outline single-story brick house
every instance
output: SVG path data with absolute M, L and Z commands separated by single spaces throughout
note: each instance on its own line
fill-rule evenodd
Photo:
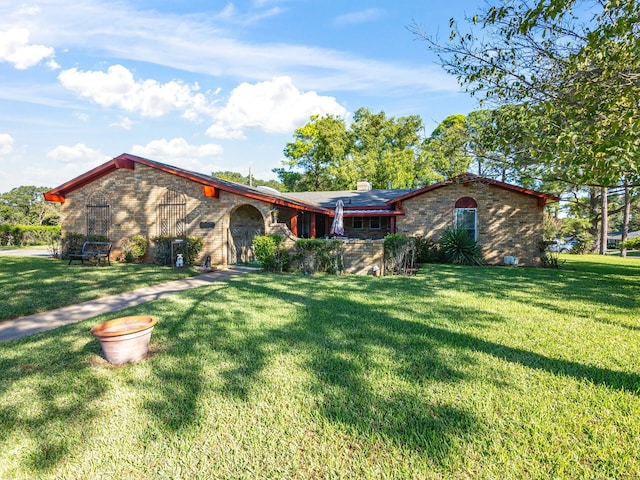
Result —
M 267 188 L 253 188 L 128 154 L 123 154 L 43 194 L 46 200 L 61 203 L 62 231 L 107 236 L 113 243 L 115 256 L 121 250 L 122 240 L 138 233 L 150 239 L 159 235 L 200 237 L 204 242 L 202 260 L 209 255 L 213 264 L 233 264 L 250 259 L 252 240 L 256 234 L 283 233 L 289 238 L 322 238 L 329 234 L 337 200 L 344 202 L 345 237 L 372 242 L 390 233 L 438 238 L 443 229 L 452 224 L 463 225 L 482 247 L 486 260 L 493 264 L 501 264 L 505 256 L 517 256 L 522 265 L 537 265 L 542 234 L 543 206 L 549 201 L 558 201 L 557 197 L 470 174 L 465 174 L 421 189 L 372 190 L 367 182 L 360 182 L 356 191 L 308 192 L 283 193 Z

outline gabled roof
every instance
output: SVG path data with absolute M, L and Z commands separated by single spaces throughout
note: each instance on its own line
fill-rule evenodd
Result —
M 123 154 L 49 191 L 44 194 L 45 200 L 55 202 L 64 202 L 66 195 L 118 169 L 125 169 L 134 170 L 137 163 L 143 165 L 190 180 L 203 186 L 204 196 L 218 196 L 216 190 L 224 191 L 282 206 L 326 214 L 333 214 L 333 210 L 329 211 L 320 206 L 289 197 L 277 192 L 262 190 L 176 167 L 159 162 L 128 154 Z
M 539 192 L 503 182 L 469 173 L 465 173 L 449 179 L 423 188 L 412 190 L 396 197 L 387 202 L 390 205 L 397 203 L 434 190 L 455 184 L 461 184 L 480 183 L 509 191 L 531 196 L 537 198 L 539 206 L 544 206 L 547 201 L 558 201 L 561 199 L 556 196 Z
M 350 216 L 402 215 L 401 201 L 458 183 L 463 184 L 477 182 L 518 193 L 532 196 L 538 199 L 538 203 L 541 207 L 548 201 L 559 201 L 558 197 L 467 173 L 433 185 L 418 189 L 379 190 L 357 191 L 295 192 L 282 193 L 273 189 L 255 188 L 176 167 L 159 162 L 128 154 L 123 154 L 45 193 L 45 200 L 63 203 L 68 194 L 118 169 L 135 170 L 137 164 L 143 165 L 202 184 L 204 197 L 219 197 L 219 190 L 286 207 L 333 216 L 337 200 L 344 201 L 344 215 Z

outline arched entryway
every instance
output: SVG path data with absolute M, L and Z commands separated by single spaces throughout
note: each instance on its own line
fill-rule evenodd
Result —
M 228 264 L 244 263 L 254 261 L 255 257 L 252 246 L 254 237 L 258 235 L 264 235 L 265 231 L 264 224 L 264 218 L 258 209 L 250 205 L 243 205 L 234 210 L 230 216 L 230 224 L 228 234 Z

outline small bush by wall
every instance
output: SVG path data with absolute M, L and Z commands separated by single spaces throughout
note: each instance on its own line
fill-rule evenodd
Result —
M 172 266 L 171 249 L 171 243 L 177 239 L 175 237 L 167 236 L 160 236 L 152 239 L 151 253 L 154 263 L 159 265 Z M 201 238 L 188 236 L 189 237 L 183 237 L 186 242 L 185 251 L 186 249 L 186 255 L 184 259 L 184 266 L 194 266 L 196 261 L 205 244 Z
M 147 252 L 148 242 L 144 236 L 138 234 L 127 238 L 123 241 L 122 246 L 124 254 L 124 261 L 128 263 L 142 263 Z
M 301 239 L 295 242 L 294 260 L 297 267 L 300 271 L 311 274 L 318 272 L 324 272 L 332 274 L 342 272 L 344 268 L 344 245 L 342 240 L 333 239 L 329 240 L 319 239 Z
M 457 229 L 453 227 L 449 227 L 444 230 L 439 242 L 440 246 L 445 258 L 448 263 L 466 265 L 484 265 L 484 261 L 481 249 L 475 240 L 468 235 L 465 229 Z
M 285 237 L 280 234 L 272 234 L 268 235 L 260 235 L 253 238 L 253 249 L 257 260 L 263 269 L 269 271 L 282 272 L 287 270 L 289 265 L 289 256 L 285 248 Z
M 390 234 L 385 237 L 384 249 L 385 267 L 385 274 L 408 274 L 414 270 L 417 256 L 416 242 L 416 238 L 412 237 L 408 237 L 400 234 Z

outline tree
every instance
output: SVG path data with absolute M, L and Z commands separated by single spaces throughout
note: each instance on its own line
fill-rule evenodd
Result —
M 640 96 L 640 9 L 636 1 L 604 0 L 593 2 L 582 0 L 503 0 L 498 4 L 468 18 L 468 29 L 464 31 L 452 19 L 450 41 L 445 43 L 423 34 L 415 25 L 412 30 L 427 42 L 438 55 L 445 70 L 456 76 L 466 90 L 497 106 L 508 104 L 511 108 L 498 108 L 493 111 L 506 128 L 500 129 L 498 136 L 505 144 L 526 147 L 526 155 L 543 164 L 560 179 L 577 184 L 609 187 L 617 184 L 625 173 L 633 184 L 640 183 L 640 172 L 636 166 L 639 150 L 640 118 L 638 100 Z M 590 21 L 582 21 L 589 14 Z
M 286 158 L 284 167 L 273 170 L 289 190 L 330 190 L 353 189 L 360 180 L 368 180 L 374 189 L 401 188 L 410 188 L 431 183 L 438 178 L 423 151 L 423 123 L 419 116 L 387 117 L 384 112 L 374 113 L 365 108 L 359 108 L 354 115 L 354 120 L 348 129 L 342 120 L 331 116 L 311 118 L 311 122 L 295 131 L 293 142 L 288 143 L 284 151 Z
M 373 113 L 365 108 L 359 108 L 354 115 L 354 121 L 349 130 L 352 151 L 351 164 L 347 164 L 352 174 L 345 179 L 353 186 L 357 180 L 368 180 L 375 189 L 400 188 L 410 188 L 430 183 L 437 179 L 423 152 L 423 123 L 420 117 L 416 115 L 395 118 L 386 116 L 385 112 Z
M 20 224 L 29 225 L 55 225 L 59 223 L 60 219 L 60 205 L 44 201 L 43 193 L 51 189 L 47 187 L 20 186 L 8 192 L 0 194 L 0 223 Z
M 284 152 L 286 158 L 283 162 L 289 169 L 277 169 L 273 170 L 284 184 L 296 191 L 304 190 L 311 191 L 328 190 L 335 186 L 336 175 L 340 169 L 340 164 L 346 160 L 349 149 L 349 141 L 344 120 L 335 116 L 329 115 L 322 117 L 316 115 L 311 117 L 311 121 L 304 126 L 295 130 L 294 135 L 294 140 L 286 145 Z M 293 177 L 287 177 L 287 173 L 295 173 Z
M 276 180 L 262 180 L 248 175 L 246 176 L 238 172 L 230 171 L 217 171 L 212 173 L 212 176 L 224 180 L 230 181 L 244 185 L 250 185 L 255 187 L 260 186 L 266 186 L 281 191 L 283 190 L 284 185 Z
M 455 114 L 445 118 L 425 141 L 424 146 L 426 156 L 431 159 L 434 169 L 443 179 L 452 177 L 458 175 L 467 171 L 473 158 L 470 152 L 471 144 L 471 133 L 468 128 L 465 116 L 461 114 Z

